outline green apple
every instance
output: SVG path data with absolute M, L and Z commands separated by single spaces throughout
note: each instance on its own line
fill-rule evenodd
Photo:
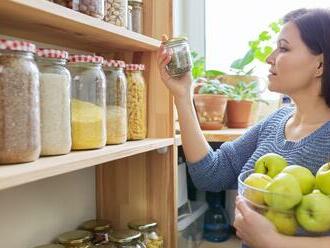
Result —
M 278 154 L 274 153 L 267 153 L 259 158 L 255 163 L 254 172 L 259 173 L 265 174 L 271 177 L 272 178 L 274 177 L 282 171 L 288 164 L 284 157 Z
M 300 202 L 302 198 L 302 193 L 298 182 L 295 177 L 290 174 L 286 173 L 281 173 L 274 177 L 271 183 L 266 186 L 266 190 L 270 192 L 264 194 L 264 199 L 265 203 L 275 209 L 282 210 L 288 210 L 292 208 Z
M 325 163 L 327 164 L 322 165 L 317 172 L 316 177 L 316 182 L 315 180 L 316 188 L 318 189 L 323 193 L 327 195 L 330 195 L 330 163 Z
M 249 186 L 251 186 L 251 188 L 247 187 L 244 191 L 244 195 L 246 198 L 254 203 L 261 205 L 264 205 L 264 198 L 262 190 L 265 190 L 266 186 L 273 180 L 269 176 L 259 173 L 251 173 L 244 181 L 244 183 Z
M 287 173 L 293 175 L 297 180 L 300 186 L 301 190 L 304 195 L 307 194 L 311 193 L 313 191 L 315 183 L 315 178 L 311 171 L 308 169 L 302 166 L 296 165 L 292 165 L 285 167 L 282 171 L 282 173 Z
M 269 210 L 263 215 L 272 222 L 275 226 L 278 231 L 279 232 L 283 234 L 292 236 L 296 234 L 296 231 L 298 227 L 298 225 L 293 211 L 291 212 L 281 212 L 273 210 Z
M 297 206 L 296 211 L 296 217 L 298 222 L 306 231 L 313 232 L 325 232 L 330 230 L 330 213 L 329 215 L 330 207 L 330 198 L 322 193 L 318 190 L 314 190 L 313 192 L 307 195 L 303 196 L 301 203 Z

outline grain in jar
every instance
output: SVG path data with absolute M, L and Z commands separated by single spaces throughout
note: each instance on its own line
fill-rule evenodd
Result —
M 157 232 L 157 228 L 158 224 L 154 220 L 148 219 L 142 220 L 135 220 L 128 222 L 128 226 L 130 229 L 138 231 L 142 233 L 142 242 L 145 244 L 146 248 L 163 248 L 163 239 Z
M 128 0 L 105 0 L 105 15 L 104 20 L 115 25 L 123 27 L 127 27 L 127 21 L 128 15 L 127 17 L 128 11 Z
M 5 40 L 0 40 L 0 133 L 0 164 L 8 164 L 28 162 L 38 159 L 41 147 L 40 142 L 40 121 L 39 88 L 39 72 L 34 59 L 34 54 L 36 49 L 34 44 L 25 41 Z
M 127 107 L 128 111 L 128 140 L 140 140 L 146 138 L 147 130 L 147 104 L 146 93 L 147 89 L 143 75 L 143 72 L 145 68 L 144 65 L 136 64 L 126 64 L 126 70 L 128 85 Z
M 106 79 L 102 68 L 103 58 L 98 56 L 84 55 L 73 55 L 69 57 L 69 69 L 71 73 L 72 80 L 71 89 L 71 117 L 72 139 L 72 149 L 77 150 L 91 149 L 100 148 L 104 146 L 106 142 L 106 106 L 105 91 Z
M 40 101 L 41 123 L 41 155 L 60 155 L 69 153 L 71 149 L 71 130 L 70 107 L 70 90 L 71 78 L 70 73 L 66 67 L 66 63 L 68 58 L 68 52 L 52 49 L 38 49 L 38 60 L 37 58 L 40 74 Z
M 107 144 L 120 144 L 126 142 L 127 138 L 127 81 L 126 76 L 124 72 L 125 64 L 126 63 L 122 61 L 110 60 L 105 62 L 103 67 L 106 77 L 107 84 L 106 87 L 106 94 L 107 116 Z
M 104 4 L 105 4 L 104 0 L 74 0 L 73 3 L 73 9 L 80 12 L 85 14 L 99 19 L 103 19 L 104 17 Z
M 91 232 L 83 230 L 74 230 L 76 231 L 71 231 L 63 233 L 57 237 L 57 242 L 62 245 L 66 248 L 94 248 L 94 247 L 91 242 L 93 236 Z
M 93 220 L 84 221 L 86 222 L 82 223 L 79 229 L 83 230 L 90 231 L 93 235 L 92 243 L 95 245 L 108 244 L 109 242 L 109 234 L 112 230 L 111 226 L 109 221 L 101 219 L 91 219 Z
M 143 0 L 129 0 L 129 5 L 131 6 L 132 10 L 132 31 L 143 34 Z

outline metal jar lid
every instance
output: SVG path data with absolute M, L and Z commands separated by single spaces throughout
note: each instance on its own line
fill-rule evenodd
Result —
M 129 228 L 139 231 L 143 231 L 152 229 L 156 228 L 158 224 L 154 220 L 150 219 L 145 219 L 147 220 L 140 219 L 142 220 L 134 220 L 129 222 L 128 225 Z
M 64 244 L 82 244 L 90 241 L 92 238 L 93 237 L 91 232 L 83 230 L 74 230 L 76 231 L 72 231 L 66 232 L 60 235 L 57 239 L 59 243 Z
M 137 3 L 135 2 L 139 3 L 143 3 L 143 0 L 128 0 L 129 3 L 132 3 L 130 2 L 135 3 L 133 2 Z
M 111 229 L 111 225 L 109 221 L 101 219 L 94 219 L 86 221 L 85 222 L 81 224 L 80 228 L 84 230 L 86 230 L 92 232 L 97 232 L 108 231 Z
M 35 247 L 33 248 L 66 248 L 62 245 L 58 244 L 46 244 L 48 245 L 43 245 Z
M 166 46 L 179 44 L 184 43 L 185 43 L 189 40 L 185 37 L 175 37 L 177 38 L 172 38 L 162 42 L 162 44 Z
M 111 233 L 110 232 L 109 239 L 112 243 L 113 242 L 122 244 L 129 243 L 140 238 L 141 236 L 141 232 L 133 230 L 123 229 L 121 230 L 116 230 Z

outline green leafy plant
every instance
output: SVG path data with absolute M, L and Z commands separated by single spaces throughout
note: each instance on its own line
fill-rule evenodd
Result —
M 223 84 L 219 82 L 221 81 L 214 79 L 212 80 L 208 80 L 199 90 L 199 94 L 204 94 L 223 95 L 228 95 L 230 91 L 229 86 L 230 85 Z
M 199 56 L 199 54 L 197 52 L 193 51 L 191 53 L 193 64 L 192 71 L 192 75 L 194 79 L 204 78 L 209 79 L 213 79 L 217 77 L 217 76 L 224 75 L 225 73 L 221 71 L 215 70 L 205 70 L 205 57 Z
M 240 81 L 242 82 L 240 82 L 233 86 L 229 84 L 226 88 L 226 94 L 230 99 L 239 101 L 246 100 L 261 102 L 268 104 L 268 102 L 260 98 L 260 92 L 258 88 L 258 83 L 257 81 L 249 82 L 251 83 L 247 83 Z

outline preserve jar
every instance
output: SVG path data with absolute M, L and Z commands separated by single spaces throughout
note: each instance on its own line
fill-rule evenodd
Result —
M 132 10 L 132 31 L 143 34 L 143 0 L 129 0 L 129 5 L 131 6 Z
M 105 0 L 105 12 L 104 21 L 111 23 L 118 26 L 125 27 L 127 26 L 128 10 L 128 0 Z
M 143 64 L 126 64 L 126 70 L 128 85 L 127 107 L 128 111 L 128 140 L 140 140 L 146 138 L 147 130 L 147 110 L 146 103 L 147 105 L 146 94 L 146 86 L 145 81 L 143 76 L 143 72 L 145 68 Z
M 100 219 L 98 220 L 89 220 L 84 222 L 80 227 L 80 229 L 84 230 L 89 231 L 92 233 L 93 233 L 93 238 L 92 243 L 96 245 L 105 244 L 109 243 L 109 234 L 111 231 L 111 226 L 109 221 Z
M 39 93 L 39 71 L 34 59 L 34 55 L 36 48 L 34 44 L 25 41 L 7 40 L 1 39 L 0 42 L 0 131 L 0 164 L 8 164 L 30 162 L 38 159 L 41 147 L 40 142 L 40 116 Z
M 174 78 L 180 78 L 192 69 L 192 61 L 190 49 L 189 45 L 186 38 L 172 38 L 162 43 L 164 47 L 165 47 L 167 51 L 171 52 L 171 59 L 166 68 L 169 75 Z
M 133 230 L 135 230 L 141 232 L 142 234 L 141 241 L 145 244 L 147 248 L 163 248 L 163 239 L 157 232 L 157 222 L 156 222 L 152 220 L 136 220 L 128 223 L 128 227 Z
M 111 244 L 110 248 L 146 248 L 146 246 L 142 243 L 140 239 L 141 237 L 141 233 L 137 231 L 133 230 L 116 230 L 111 233 L 109 237 Z
M 79 150 L 100 148 L 106 145 L 106 103 L 105 99 L 106 81 L 104 73 L 102 68 L 103 58 L 98 56 L 84 55 L 73 55 L 69 57 L 69 69 L 71 73 L 72 80 L 71 87 L 71 112 L 72 144 L 72 149 Z
M 125 64 L 126 63 L 122 61 L 110 60 L 105 62 L 103 67 L 106 77 L 106 94 L 107 116 L 107 144 L 120 144 L 126 142 L 127 138 L 127 81 L 126 76 L 124 72 Z
M 73 3 L 73 9 L 80 12 L 99 19 L 103 19 L 104 17 L 104 4 L 105 4 L 104 0 L 74 0 Z
M 40 93 L 41 143 L 41 155 L 57 155 L 70 153 L 71 147 L 71 129 L 70 106 L 70 90 L 71 78 L 69 70 L 66 68 L 66 64 L 68 57 L 68 53 L 65 51 L 50 49 L 38 49 L 37 53 L 38 55 L 37 61 L 40 73 Z
M 76 231 L 72 231 L 66 232 L 62 234 L 57 237 L 57 242 L 62 245 L 66 248 L 94 248 L 94 247 L 91 242 L 92 238 L 92 233 L 88 231 L 82 230 L 74 230 Z

